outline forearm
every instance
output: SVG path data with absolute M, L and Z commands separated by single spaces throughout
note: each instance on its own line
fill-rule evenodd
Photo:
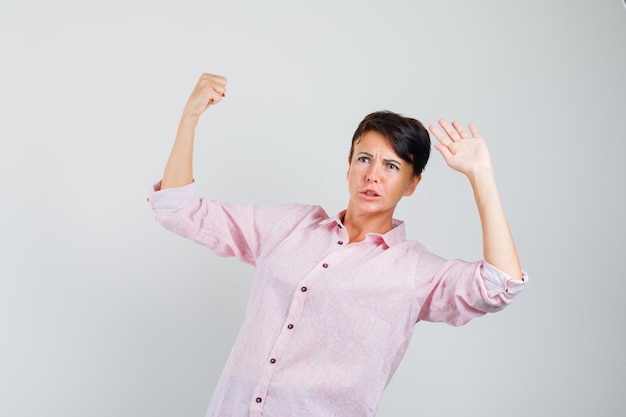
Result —
M 457 122 L 453 122 L 451 127 L 445 120 L 440 119 L 439 124 L 447 134 L 443 134 L 434 126 L 430 124 L 429 129 L 439 142 L 435 146 L 450 167 L 466 175 L 472 186 L 482 226 L 484 259 L 498 269 L 516 279 L 522 280 L 522 273 L 515 246 L 504 212 L 496 185 L 492 164 L 487 147 L 475 126 L 469 124 L 470 134 Z
M 161 189 L 180 187 L 193 182 L 193 151 L 195 131 L 201 114 L 211 105 L 218 104 L 225 95 L 226 78 L 206 73 L 201 75 L 184 109 L 179 125 L 175 141 L 166 166 L 161 184 Z
M 193 182 L 193 153 L 195 130 L 200 116 L 192 116 L 183 114 L 180 121 L 175 141 L 165 168 L 161 185 L 161 189 L 180 187 Z
M 483 252 L 485 261 L 518 280 L 522 280 L 522 272 L 514 242 L 502 205 L 492 168 L 468 177 L 472 186 L 480 218 L 483 238 Z

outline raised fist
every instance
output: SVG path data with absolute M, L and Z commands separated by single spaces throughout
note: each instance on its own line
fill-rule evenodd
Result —
M 200 116 L 210 105 L 214 105 L 220 102 L 225 95 L 227 79 L 222 76 L 205 73 L 200 76 L 200 77 L 194 89 L 189 98 L 185 107 L 184 113 L 194 116 Z

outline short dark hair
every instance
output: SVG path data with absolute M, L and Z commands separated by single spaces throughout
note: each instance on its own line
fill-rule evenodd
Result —
M 366 116 L 360 123 L 353 135 L 349 158 L 351 162 L 355 144 L 366 133 L 370 131 L 374 131 L 382 135 L 389 140 L 392 147 L 398 156 L 404 160 L 413 164 L 413 170 L 415 175 L 420 175 L 423 171 L 429 158 L 431 145 L 429 134 L 421 122 L 413 118 L 406 117 L 390 111 L 377 111 Z

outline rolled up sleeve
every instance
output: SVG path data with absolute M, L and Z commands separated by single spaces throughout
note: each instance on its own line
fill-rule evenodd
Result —
M 161 181 L 153 185 L 151 193 L 149 194 L 148 201 L 150 203 L 156 217 L 159 219 L 166 217 L 189 205 L 199 201 L 199 199 L 197 195 L 195 183 L 191 183 L 181 187 L 173 188 L 169 188 L 165 190 L 161 190 Z
M 160 183 L 156 183 L 148 199 L 156 219 L 164 228 L 207 247 L 220 256 L 235 256 L 246 263 L 254 265 L 263 251 L 270 251 L 295 229 L 304 223 L 314 222 L 318 218 L 328 217 L 320 207 L 295 204 L 284 204 L 272 206 L 260 206 L 249 204 L 229 204 L 198 197 L 194 182 L 182 187 L 160 190 Z
M 443 322 L 456 326 L 462 325 L 477 317 L 502 310 L 511 303 L 516 296 L 523 290 L 528 280 L 528 276 L 524 271 L 522 280 L 517 280 L 485 261 L 469 262 L 458 260 L 441 260 L 434 257 L 430 258 L 432 274 L 429 279 L 423 280 L 422 290 L 425 295 L 421 301 L 419 320 L 438 322 Z

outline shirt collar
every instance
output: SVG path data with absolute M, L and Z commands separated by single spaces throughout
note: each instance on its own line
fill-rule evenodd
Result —
M 382 240 L 388 248 L 405 240 L 406 240 L 405 222 L 394 218 L 392 221 L 392 229 L 386 233 L 382 234 L 376 233 L 367 233 L 366 239 L 370 239 L 373 238 L 377 240 Z M 345 213 L 345 209 L 335 216 L 324 220 L 319 223 L 322 225 L 335 225 L 340 228 L 345 228 L 341 220 Z

